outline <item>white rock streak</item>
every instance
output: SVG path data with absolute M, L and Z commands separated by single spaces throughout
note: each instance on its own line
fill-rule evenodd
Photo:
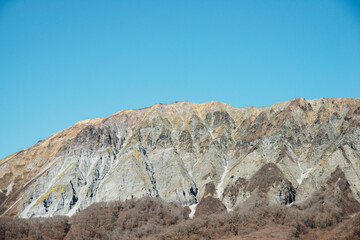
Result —
M 229 170 L 228 169 L 228 161 L 225 160 L 226 164 L 224 168 L 224 171 L 221 178 L 220 182 L 217 187 L 217 190 L 216 188 L 218 198 L 221 199 L 222 193 L 223 195 L 224 190 L 223 186 L 225 177 Z
M 309 168 L 304 174 L 304 172 L 300 165 L 299 160 L 297 163 L 299 168 L 301 172 L 300 178 L 296 180 L 298 181 L 296 182 L 298 182 L 300 186 L 302 184 L 303 180 L 307 178 L 309 173 L 311 172 L 312 168 Z
M 210 135 L 211 135 L 212 139 L 216 139 L 215 138 L 213 134 L 212 131 L 209 131 Z
M 189 207 L 191 211 L 189 215 L 189 218 L 193 219 L 191 218 L 193 218 L 196 211 L 196 208 L 198 204 L 194 204 L 190 206 Z
M 195 163 L 192 168 L 191 175 L 192 177 L 192 172 L 197 164 L 199 163 L 200 159 L 199 157 Z
M 224 187 L 223 186 L 225 177 L 229 171 L 228 166 L 228 161 L 225 160 L 226 164 L 224 168 L 224 171 L 221 178 L 220 182 L 217 187 L 217 195 L 219 200 L 222 200 L 222 195 L 224 191 Z M 227 212 L 230 212 L 234 210 L 232 209 L 227 207 L 225 203 L 224 204 L 225 208 L 226 206 Z
M 11 193 L 13 185 L 14 185 L 14 183 L 12 180 L 11 183 L 7 186 L 7 190 L 6 195 L 7 196 Z
M 228 208 L 225 204 L 225 206 L 227 210 L 227 212 L 232 212 L 234 210 L 232 208 Z

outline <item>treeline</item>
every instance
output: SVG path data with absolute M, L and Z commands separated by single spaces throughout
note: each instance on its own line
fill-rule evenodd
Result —
M 63 216 L 58 216 L 51 218 L 20 219 L 16 218 L 0 218 L 0 239 L 118 239 L 235 239 L 242 236 L 251 238 L 265 236 L 269 239 L 292 239 L 296 238 L 305 239 L 360 239 L 360 214 L 355 212 L 359 210 L 357 205 L 351 206 L 343 198 L 326 195 L 315 195 L 312 199 L 300 205 L 284 206 L 270 206 L 265 199 L 258 197 L 251 198 L 238 208 L 231 212 L 224 212 L 210 215 L 205 213 L 193 219 L 188 219 L 189 208 L 175 203 L 167 203 L 159 199 L 147 198 L 122 202 L 96 203 L 70 218 Z

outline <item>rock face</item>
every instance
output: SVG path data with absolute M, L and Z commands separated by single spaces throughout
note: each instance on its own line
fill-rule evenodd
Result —
M 267 163 L 260 168 L 249 180 L 239 177 L 233 184 L 231 179 L 228 186 L 225 190 L 222 197 L 227 206 L 233 207 L 237 205 L 239 199 L 240 203 L 241 201 L 254 193 L 260 195 L 260 197 L 269 198 L 271 202 L 284 205 L 289 204 L 295 201 L 296 191 L 289 180 L 286 179 L 283 174 L 277 166 L 273 163 Z M 232 178 L 233 176 L 229 177 Z
M 72 215 L 95 202 L 139 198 L 145 196 L 161 198 L 167 201 L 175 201 L 187 206 L 194 206 L 205 196 L 207 184 L 213 183 L 212 198 L 221 201 L 229 211 L 255 194 L 268 198 L 274 204 L 287 204 L 306 201 L 314 193 L 332 184 L 352 199 L 360 200 L 360 99 L 329 99 L 309 100 L 298 98 L 293 100 L 259 108 L 252 107 L 238 108 L 218 102 L 210 102 L 199 104 L 180 102 L 165 105 L 158 104 L 151 107 L 137 110 L 125 110 L 106 118 L 82 121 L 67 129 L 53 135 L 29 148 L 0 160 L 0 215 L 16 215 L 23 218 L 59 215 Z M 343 175 L 347 184 L 331 181 L 333 174 Z

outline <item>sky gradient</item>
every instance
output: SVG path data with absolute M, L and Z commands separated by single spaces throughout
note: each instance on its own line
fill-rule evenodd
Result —
M 176 101 L 204 102 L 214 100 L 228 103 L 236 107 L 251 106 L 268 106 L 280 101 L 301 97 L 309 99 L 325 97 L 360 97 L 360 1 L 329 0 L 325 1 L 259 1 L 255 0 L 243 1 L 44 1 L 0 0 L 0 159 L 15 152 L 31 146 L 38 141 L 66 128 L 81 120 L 107 116 L 124 109 L 133 109 L 145 107 L 158 103 L 168 103 Z

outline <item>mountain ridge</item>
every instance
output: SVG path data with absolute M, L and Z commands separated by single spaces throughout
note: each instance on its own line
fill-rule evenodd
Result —
M 236 108 L 228 104 L 215 101 L 197 104 L 184 101 L 167 104 L 158 104 L 138 110 L 123 110 L 107 117 L 81 121 L 68 128 L 40 141 L 31 147 L 13 154 L 0 160 L 0 212 L 4 215 L 18 215 L 23 217 L 73 214 L 94 202 L 112 200 L 123 200 L 135 197 L 148 196 L 159 197 L 169 201 L 177 201 L 184 205 L 193 205 L 201 199 L 204 193 L 206 183 L 214 182 L 220 199 L 227 208 L 231 208 L 235 196 L 223 196 L 222 192 L 233 184 L 232 179 L 237 178 L 250 179 L 254 173 L 267 163 L 273 162 L 297 190 L 297 200 L 304 201 L 318 188 L 310 185 L 326 185 L 326 179 L 335 168 L 334 164 L 339 163 L 349 179 L 354 197 L 358 202 L 360 189 L 359 176 L 359 131 L 360 99 L 347 98 L 307 100 L 303 98 L 297 98 L 293 100 L 280 102 L 268 107 L 252 107 Z M 248 192 L 242 192 L 236 199 L 234 206 L 246 200 Z M 130 186 L 125 180 L 129 176 L 136 185 Z M 122 189 L 117 191 L 112 181 L 119 183 Z M 163 173 L 160 169 L 169 169 L 170 175 Z

